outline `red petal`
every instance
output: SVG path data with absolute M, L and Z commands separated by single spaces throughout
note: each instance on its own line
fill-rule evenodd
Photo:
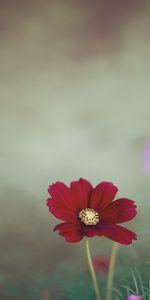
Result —
M 136 210 L 136 206 L 133 201 L 125 198 L 121 198 L 111 203 L 104 211 L 100 212 L 100 223 L 105 224 L 117 224 L 129 221 L 135 217 L 137 213 Z
M 96 210 L 97 209 L 104 209 L 112 202 L 115 197 L 118 190 L 118 188 L 117 187 L 112 184 L 114 183 L 108 182 L 102 182 L 96 186 L 93 191 L 91 196 L 90 203 L 90 207 Z
M 84 226 L 82 230 L 85 236 L 89 237 L 93 237 L 98 235 L 98 230 L 97 226 Z
M 78 210 L 89 207 L 90 196 L 93 188 L 91 184 L 91 183 L 84 179 L 81 178 L 77 181 L 71 182 L 70 187 L 71 190 L 74 195 L 74 197 L 76 204 L 78 208 Z
M 93 226 L 93 229 L 92 226 L 90 228 L 86 227 L 85 232 L 85 233 L 88 237 L 99 236 L 105 236 L 108 238 L 121 244 L 127 245 L 132 243 L 132 240 L 136 240 L 137 238 L 135 233 L 121 226 L 117 225 L 100 225 L 96 226 Z
M 54 231 L 59 231 L 59 234 L 64 237 L 67 242 L 72 242 L 70 243 L 79 242 L 83 237 L 83 235 L 80 224 L 78 223 L 79 224 L 75 224 L 67 222 L 66 223 L 62 223 L 55 226 Z
M 110 261 L 109 257 L 105 256 L 97 256 L 92 259 L 94 267 L 94 268 L 98 273 L 98 271 L 101 272 L 106 272 L 108 270 Z
M 57 181 L 56 183 L 49 186 L 48 191 L 52 199 L 56 202 L 63 205 L 65 207 L 76 212 L 76 208 L 74 200 L 74 197 L 69 187 L 67 187 L 64 183 Z
M 47 206 L 49 207 L 49 211 L 57 218 L 58 218 L 63 221 L 69 221 L 67 222 L 76 221 L 77 219 L 77 214 L 76 214 L 71 210 L 66 207 L 63 206 L 61 202 L 59 203 L 49 198 L 47 201 Z

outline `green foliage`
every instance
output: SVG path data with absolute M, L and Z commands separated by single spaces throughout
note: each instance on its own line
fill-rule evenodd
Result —
M 30 274 L 29 279 L 27 280 L 17 280 L 17 283 L 15 280 L 11 281 L 4 277 L 2 273 L 0 276 L 0 284 L 2 285 L 0 291 L 0 299 L 31 300 L 41 300 L 40 295 L 41 290 L 45 289 L 49 290 L 50 300 L 95 300 L 93 288 L 90 275 L 87 268 L 87 270 L 83 272 L 77 266 L 75 267 L 64 266 L 52 274 Z M 122 262 L 117 264 L 118 265 L 115 272 L 114 286 L 112 291 L 113 295 L 113 300 L 122 300 L 126 299 L 128 294 L 132 293 L 136 293 L 141 295 L 143 300 L 150 300 L 150 291 L 149 268 L 149 264 L 144 264 L 144 267 L 138 268 L 134 266 L 131 270 L 129 267 L 130 265 L 130 258 L 129 261 L 126 265 Z M 104 273 L 102 274 L 98 273 L 97 275 L 102 297 L 104 299 L 106 288 L 106 281 L 107 277 Z

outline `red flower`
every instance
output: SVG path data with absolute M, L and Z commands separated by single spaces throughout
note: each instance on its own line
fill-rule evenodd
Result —
M 64 237 L 67 242 L 78 242 L 84 237 L 104 236 L 121 244 L 127 245 L 132 243 L 132 241 L 137 239 L 135 233 L 119 225 L 117 225 L 128 221 L 134 218 L 136 214 L 136 206 L 133 201 L 125 198 L 123 198 L 113 201 L 118 190 L 119 189 L 110 182 L 100 182 L 94 189 L 91 184 L 91 183 L 84 179 L 81 178 L 77 181 L 71 182 L 70 187 L 67 187 L 64 183 L 57 181 L 56 183 L 49 186 L 48 191 L 51 197 L 47 201 L 47 206 L 49 207 L 49 211 L 56 217 L 65 222 L 57 225 L 54 229 L 54 231 L 59 231 L 59 234 Z
M 109 257 L 105 256 L 97 256 L 92 259 L 95 271 L 98 272 L 106 273 L 108 271 L 109 265 L 110 260 Z
M 40 291 L 40 295 L 41 299 L 43 299 L 48 300 L 49 298 L 49 291 L 46 289 L 44 289 Z
M 45 289 L 40 291 L 40 296 L 42 300 L 44 299 L 45 300 L 49 300 L 49 291 Z

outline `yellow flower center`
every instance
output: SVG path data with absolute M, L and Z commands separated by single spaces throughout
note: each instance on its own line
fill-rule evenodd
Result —
M 82 209 L 79 213 L 79 218 L 81 219 L 81 223 L 82 222 L 86 225 L 96 225 L 99 221 L 99 216 L 98 214 L 94 209 L 90 208 L 85 208 L 87 209 Z

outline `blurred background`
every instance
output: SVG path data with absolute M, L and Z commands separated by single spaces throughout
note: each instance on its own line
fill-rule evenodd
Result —
M 83 266 L 85 260 L 84 241 L 76 244 L 68 244 L 57 233 L 53 233 L 53 226 L 60 222 L 50 215 L 45 204 L 48 196 L 47 188 L 50 183 L 60 180 L 68 184 L 73 180 L 83 177 L 89 179 L 94 185 L 103 180 L 113 181 L 119 188 L 119 196 L 125 196 L 135 200 L 139 206 L 138 217 L 128 225 L 138 233 L 139 239 L 130 247 L 121 247 L 122 253 L 133 253 L 143 261 L 150 260 L 147 253 L 149 245 L 150 183 L 150 4 L 148 0 L 98 0 L 94 1 L 86 0 L 40 0 L 12 1 L 6 0 L 0 2 L 0 136 L 1 144 L 0 149 L 1 165 L 0 195 L 0 237 L 1 251 L 0 260 L 1 286 L 7 279 L 16 280 L 31 280 L 32 274 L 50 274 L 59 269 L 62 265 L 73 264 L 78 260 Z M 91 241 L 94 255 L 110 253 L 111 241 L 96 238 Z

